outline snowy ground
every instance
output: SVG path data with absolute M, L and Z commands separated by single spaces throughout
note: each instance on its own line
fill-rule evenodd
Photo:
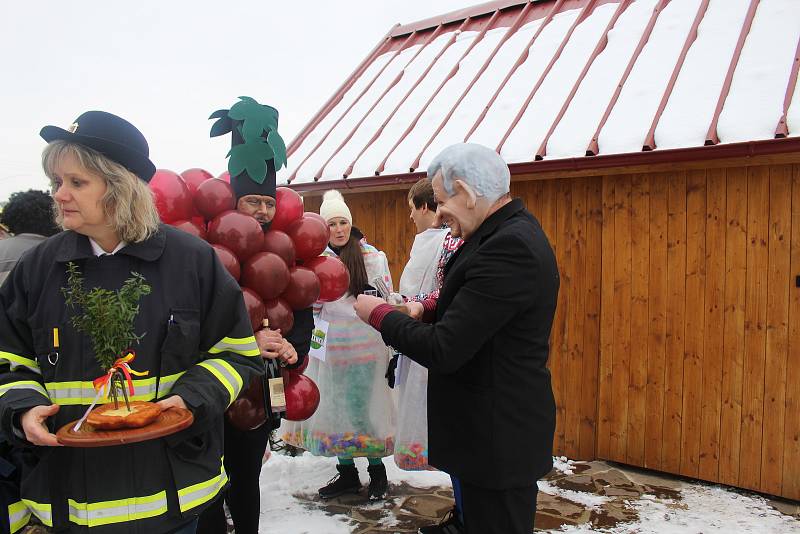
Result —
M 586 524 L 575 526 L 566 526 L 546 532 L 582 533 L 593 532 L 651 534 L 741 533 L 776 534 L 800 533 L 800 521 L 777 511 L 761 496 L 732 491 L 718 486 L 696 483 L 675 482 L 680 492 L 680 499 L 664 498 L 646 494 L 624 503 L 638 519 L 602 529 Z M 261 534 L 351 534 L 356 528 L 350 516 L 343 514 L 331 514 L 320 507 L 309 505 L 317 489 L 325 484 L 335 473 L 335 458 L 315 457 L 307 453 L 303 456 L 294 458 L 273 453 L 262 470 Z M 388 477 L 393 485 L 405 483 L 416 488 L 449 487 L 449 477 L 439 472 L 407 472 L 398 469 L 390 459 L 386 459 Z M 598 510 L 611 501 L 610 497 L 560 488 L 549 481 L 540 481 L 540 491 L 568 501 L 588 510 Z M 378 522 L 384 529 L 393 525 L 393 516 L 386 506 L 378 503 L 365 506 L 385 516 Z M 559 472 L 571 475 L 576 464 L 566 459 L 556 459 L 555 466 Z M 367 483 L 366 462 L 360 459 L 357 463 L 362 476 L 362 482 Z

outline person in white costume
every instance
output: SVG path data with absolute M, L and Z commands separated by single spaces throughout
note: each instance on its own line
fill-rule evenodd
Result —
M 444 244 L 451 245 L 452 238 L 448 239 L 450 229 L 435 225 L 436 213 L 436 204 L 430 179 L 426 177 L 415 183 L 409 191 L 407 199 L 410 212 L 410 218 L 416 226 L 417 234 L 411 249 L 410 258 L 402 273 L 399 286 L 400 294 L 407 300 L 418 300 L 426 298 L 440 287 L 440 278 L 437 274 L 440 260 L 446 251 Z M 398 355 L 393 383 L 398 392 L 398 422 L 394 458 L 398 467 L 408 470 L 419 470 L 428 469 L 427 456 L 427 369 L 402 355 Z
M 370 480 L 367 494 L 371 500 L 383 498 L 389 489 L 382 457 L 393 454 L 395 434 L 395 412 L 390 390 L 385 378 L 389 360 L 389 350 L 382 340 L 380 334 L 359 319 L 353 308 L 357 295 L 374 290 L 377 277 L 391 292 L 392 282 L 385 253 L 366 242 L 363 235 L 353 224 L 352 214 L 339 191 L 328 191 L 324 195 L 319 214 L 328 222 L 330 229 L 329 245 L 323 254 L 338 257 L 348 269 L 350 280 L 348 291 L 337 301 L 317 303 L 314 308 L 315 321 L 328 323 L 324 360 L 311 358 L 305 374 L 318 384 L 321 400 L 319 408 L 309 420 L 296 423 L 285 423 L 282 428 L 284 441 L 307 450 L 313 454 L 338 457 L 337 474 L 319 493 L 323 500 L 347 493 L 358 493 L 362 487 L 353 458 L 367 457 Z

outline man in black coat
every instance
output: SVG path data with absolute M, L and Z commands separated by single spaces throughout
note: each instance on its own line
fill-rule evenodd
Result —
M 549 350 L 549 337 L 557 300 L 559 276 L 553 251 L 538 221 L 524 207 L 522 202 L 509 196 L 510 174 L 506 163 L 492 150 L 476 144 L 458 144 L 447 148 L 429 165 L 428 176 L 432 177 L 439 221 L 449 225 L 453 234 L 466 241 L 445 266 L 445 278 L 438 300 L 413 305 L 411 318 L 374 297 L 359 296 L 355 307 L 359 316 L 381 332 L 384 341 L 429 370 L 428 397 L 429 463 L 453 476 L 457 508 L 451 518 L 440 525 L 421 529 L 421 533 L 526 534 L 533 532 L 538 480 L 552 469 L 552 447 L 555 425 L 555 405 L 547 362 Z

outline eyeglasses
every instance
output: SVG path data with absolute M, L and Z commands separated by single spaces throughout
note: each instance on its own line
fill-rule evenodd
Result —
M 245 203 L 254 208 L 258 208 L 263 204 L 266 209 L 271 209 L 275 207 L 275 201 L 270 199 L 271 200 L 262 200 L 253 198 L 251 199 L 245 199 Z

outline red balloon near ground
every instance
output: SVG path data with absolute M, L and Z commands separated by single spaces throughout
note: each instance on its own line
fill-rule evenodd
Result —
M 235 280 L 239 281 L 241 273 L 241 269 L 240 262 L 232 251 L 223 245 L 219 244 L 212 244 L 212 249 L 213 247 L 222 264 Z
M 214 218 L 208 225 L 208 238 L 209 242 L 223 245 L 230 249 L 240 261 L 245 262 L 253 255 L 262 249 L 263 241 L 263 233 L 260 225 L 253 217 L 234 211 L 226 211 Z
M 303 213 L 303 206 L 301 197 L 292 189 L 285 187 L 278 187 L 276 190 L 276 211 L 271 224 L 271 229 L 285 231 L 291 223 L 301 218 Z
M 306 355 L 302 360 L 301 364 L 294 368 L 286 368 L 287 373 L 292 373 L 303 374 L 307 368 L 309 363 L 310 356 Z
M 225 171 L 216 178 L 230 184 L 230 173 L 227 171 Z
M 290 274 L 290 281 L 288 286 L 281 296 L 289 305 L 294 310 L 301 310 L 309 307 L 318 299 L 320 292 L 320 283 L 317 277 L 312 270 L 305 267 L 293 267 L 289 270 Z
M 286 230 L 287 235 L 292 239 L 297 257 L 304 262 L 320 255 L 325 249 L 328 243 L 328 232 L 327 227 L 323 225 L 318 221 L 312 218 L 302 217 L 290 224 Z
M 284 232 L 271 229 L 264 233 L 264 240 L 263 251 L 275 253 L 283 259 L 288 267 L 295 265 L 295 252 L 294 245 L 291 238 Z
M 200 184 L 194 194 L 194 206 L 197 212 L 209 220 L 226 211 L 235 210 L 235 196 L 230 184 L 218 179 L 210 179 Z
M 191 196 L 189 188 L 178 174 L 168 170 L 158 169 L 148 184 L 153 193 L 156 208 L 162 221 L 166 223 L 171 223 L 175 221 L 191 219 L 193 213 Z
M 259 252 L 243 263 L 242 275 L 241 279 L 242 284 L 254 290 L 266 301 L 276 298 L 286 289 L 290 280 L 289 270 L 284 261 L 276 254 L 269 252 Z
M 330 302 L 341 298 L 346 292 L 349 286 L 350 280 L 348 270 L 339 259 L 329 256 L 320 256 L 310 260 L 303 265 L 312 270 L 319 280 L 320 284 L 320 295 L 318 300 L 325 302 Z
M 318 407 L 320 402 L 320 393 L 316 384 L 308 377 L 302 374 L 294 372 L 284 373 L 284 389 L 286 401 L 286 414 L 285 419 L 293 421 L 303 421 L 309 418 L 314 414 Z
M 181 221 L 176 221 L 170 224 L 175 227 L 185 232 L 196 236 L 206 241 L 207 232 L 206 231 L 205 224 L 198 224 L 192 220 L 183 220 Z
M 329 241 L 330 235 L 330 228 L 327 221 L 323 217 L 317 213 L 313 212 L 303 212 L 303 218 L 309 218 L 317 220 L 322 223 L 326 230 L 326 242 Z
M 213 178 L 213 175 L 204 169 L 196 168 L 184 170 L 180 175 L 190 190 L 190 194 L 194 195 L 199 185 L 205 181 Z
M 244 301 L 251 324 L 254 331 L 262 328 L 262 322 L 266 315 L 266 309 L 263 301 L 256 292 L 251 289 L 246 287 L 242 287 L 242 290 Z
M 281 298 L 274 299 L 265 301 L 265 310 L 266 316 L 269 322 L 269 328 L 273 330 L 280 330 L 281 335 L 285 336 L 292 330 L 294 323 L 294 317 L 293 312 L 287 303 Z

